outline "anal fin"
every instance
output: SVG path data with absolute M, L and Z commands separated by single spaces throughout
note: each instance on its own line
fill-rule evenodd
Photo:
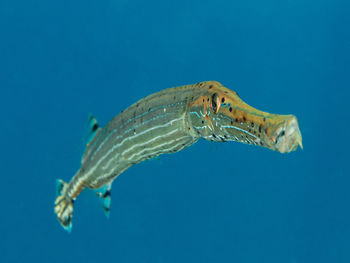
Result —
M 111 187 L 112 183 L 108 183 L 102 187 L 95 190 L 96 193 L 102 202 L 102 206 L 106 215 L 108 219 L 109 217 L 111 201 Z

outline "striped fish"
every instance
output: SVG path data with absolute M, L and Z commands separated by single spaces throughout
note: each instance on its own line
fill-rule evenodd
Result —
M 248 105 L 240 99 L 236 92 L 226 88 L 216 81 L 207 81 L 163 90 L 140 100 L 112 119 L 104 128 L 100 128 L 94 117 L 90 117 L 91 136 L 81 161 L 81 167 L 69 183 L 58 179 L 57 196 L 54 209 L 60 223 L 66 230 L 70 231 L 72 227 L 73 203 L 84 188 L 97 189 L 97 194 L 104 202 L 104 207 L 107 214 L 110 208 L 110 197 L 111 185 L 115 178 L 133 165 L 164 153 L 175 153 L 193 144 L 201 138 L 211 141 L 221 142 L 234 141 L 265 147 L 283 153 L 294 151 L 300 146 L 302 149 L 302 139 L 297 120 L 294 115 L 282 115 L 272 114 L 260 111 Z

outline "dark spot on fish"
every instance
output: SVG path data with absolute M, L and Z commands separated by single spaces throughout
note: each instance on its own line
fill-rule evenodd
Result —
M 213 85 L 210 85 L 208 89 L 214 88 L 213 87 Z
M 253 130 L 253 133 L 256 134 L 256 132 L 257 131 Z
M 237 124 L 239 122 L 238 118 L 236 118 L 235 121 Z
M 247 117 L 243 116 L 243 122 L 246 122 L 246 118 Z
M 150 109 L 149 107 L 148 112 L 150 112 L 151 108 Z
M 99 127 L 97 123 L 95 123 L 92 128 L 92 132 L 95 132 L 98 128 Z
M 231 125 L 233 125 L 233 121 L 231 121 Z
M 188 127 L 188 131 L 189 130 L 192 128 Z
M 265 116 L 263 119 L 264 123 L 266 120 Z
M 217 93 L 214 93 L 212 96 L 211 101 L 212 99 L 212 104 L 213 112 L 216 113 L 217 111 L 217 103 L 216 105 L 217 97 L 218 97 Z
M 227 139 L 227 137 L 228 136 L 224 135 L 224 138 Z
M 261 140 L 260 142 L 260 145 L 263 146 L 264 146 L 264 144 Z
M 139 104 L 137 104 L 136 107 L 139 107 Z
M 215 134 L 212 134 L 214 138 L 217 138 Z
M 251 129 L 247 130 L 250 132 L 251 132 Z
M 231 108 L 230 106 L 229 111 L 232 112 L 232 107 Z
M 223 104 L 225 102 L 225 98 L 223 97 L 221 101 Z
M 229 92 L 225 91 L 223 92 L 227 94 Z
M 285 135 L 285 130 L 282 130 L 278 135 L 276 138 L 275 143 L 276 145 L 278 143 L 279 139 Z
M 207 98 L 207 102 L 209 102 L 209 98 Z
M 262 131 L 262 125 L 259 125 L 259 133 L 263 132 Z
M 203 104 L 205 100 L 204 99 L 203 97 Z
M 100 196 L 103 198 L 107 198 L 105 197 L 111 196 L 111 191 L 107 190 L 103 195 Z
M 254 127 L 254 122 L 253 123 L 252 121 L 251 126 Z
M 204 120 L 202 120 L 202 124 L 204 124 Z

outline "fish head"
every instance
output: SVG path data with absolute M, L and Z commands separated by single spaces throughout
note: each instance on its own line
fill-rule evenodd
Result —
M 207 140 L 214 141 L 236 141 L 249 144 L 262 146 L 283 153 L 294 151 L 298 148 L 298 144 L 302 149 L 302 139 L 297 120 L 294 115 L 286 115 L 272 114 L 255 109 L 243 101 L 236 92 L 225 87 L 218 82 L 214 81 L 206 81 L 198 84 L 197 94 L 189 104 L 187 112 L 189 121 L 197 135 Z

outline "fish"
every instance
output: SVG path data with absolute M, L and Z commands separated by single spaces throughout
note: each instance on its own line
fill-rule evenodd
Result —
M 94 189 L 97 195 L 102 201 L 105 212 L 109 216 L 111 200 L 111 187 L 114 180 L 121 174 L 132 166 L 143 161 L 154 158 L 162 154 L 178 152 L 192 145 L 202 138 L 208 141 L 221 142 L 233 141 L 267 148 L 282 153 L 289 153 L 297 150 L 298 146 L 302 149 L 302 138 L 297 118 L 293 115 L 272 114 L 258 110 L 250 106 L 241 99 L 236 92 L 227 88 L 217 81 L 206 81 L 193 84 L 169 88 L 145 97 L 124 110 L 101 128 L 94 117 L 90 115 L 89 122 L 91 134 L 81 161 L 80 168 L 68 183 L 62 180 L 57 180 L 57 192 L 54 209 L 59 222 L 63 228 L 70 232 L 72 228 L 73 206 L 76 199 L 84 188 Z

